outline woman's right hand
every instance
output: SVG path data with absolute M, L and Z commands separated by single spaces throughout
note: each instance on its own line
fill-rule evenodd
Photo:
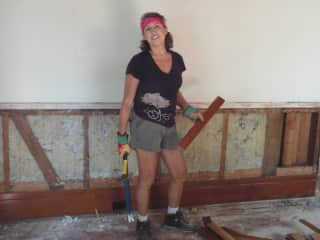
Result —
M 125 153 L 126 153 L 130 154 L 131 150 L 131 149 L 128 143 L 128 135 L 129 134 L 125 133 L 122 134 L 118 132 L 117 134 L 118 146 L 118 152 L 120 157 L 122 158 Z
M 128 145 L 130 144 L 119 144 L 118 142 L 118 151 L 120 158 L 123 158 L 124 154 L 126 153 L 130 154 L 131 150 L 130 146 Z

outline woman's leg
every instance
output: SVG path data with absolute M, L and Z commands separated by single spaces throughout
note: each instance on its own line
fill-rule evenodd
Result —
M 136 149 L 138 164 L 139 173 L 138 180 L 136 195 L 137 206 L 137 210 L 138 214 L 142 216 L 146 216 L 149 208 L 150 189 L 153 183 L 156 176 L 158 163 L 160 158 L 160 154 L 156 152 L 150 152 L 139 149 Z
M 170 180 L 168 192 L 168 206 L 172 208 L 176 208 L 179 207 L 181 199 L 183 188 L 183 187 L 187 172 L 187 169 L 185 161 L 183 156 L 181 152 L 177 149 L 178 150 L 162 150 L 161 153 L 162 156 L 168 169 L 170 177 Z

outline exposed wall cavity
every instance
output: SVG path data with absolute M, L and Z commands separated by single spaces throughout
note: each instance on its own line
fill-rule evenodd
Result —
M 44 182 L 43 176 L 35 161 L 29 151 L 24 141 L 16 128 L 16 127 L 12 120 L 10 120 L 9 125 L 9 147 L 10 169 L 10 180 L 12 183 L 21 182 Z
M 227 149 L 226 158 L 226 169 L 229 170 L 245 169 L 260 168 L 262 164 L 264 149 L 265 136 L 266 126 L 266 114 L 250 113 L 251 114 L 241 113 L 235 114 L 230 114 L 229 118 L 228 133 Z
M 59 177 L 63 180 L 75 180 L 82 179 L 83 167 L 83 139 L 82 116 L 28 116 L 27 119 L 34 133 L 52 165 Z M 10 121 L 10 159 L 11 169 L 11 182 L 43 182 L 44 180 L 42 173 L 38 167 L 36 161 L 30 153 L 26 145 L 12 121 Z
M 89 139 L 90 169 L 90 177 L 95 178 L 116 177 L 120 175 L 120 171 L 116 171 L 121 169 L 121 162 L 118 155 L 117 150 L 117 141 L 116 134 L 118 127 L 118 115 L 109 115 L 94 115 L 89 117 Z M 133 153 L 129 155 L 129 172 L 133 174 L 133 175 L 137 175 L 137 167 L 135 155 Z
M 52 164 L 58 175 L 62 180 L 79 180 L 83 178 L 83 155 L 84 149 L 82 116 L 29 116 L 28 120 L 33 130 L 48 158 Z

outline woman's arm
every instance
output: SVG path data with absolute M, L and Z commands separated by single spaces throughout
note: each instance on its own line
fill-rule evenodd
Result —
M 133 105 L 134 100 L 136 93 L 137 88 L 139 84 L 139 80 L 131 75 L 132 74 L 128 74 L 127 73 L 125 82 L 124 93 L 120 109 L 119 122 L 119 128 L 118 130 L 120 134 L 122 134 L 126 133 L 127 125 L 128 127 L 128 122 Z
M 179 90 L 177 94 L 177 105 L 184 110 L 185 108 L 189 106 L 189 105 L 187 101 L 184 97 L 180 90 Z
M 180 90 L 179 90 L 177 94 L 177 105 L 182 108 L 183 112 L 183 115 L 190 119 L 194 120 L 198 120 L 199 119 L 200 121 L 204 121 L 204 118 L 200 110 L 197 109 L 191 106 L 187 101 L 182 94 Z

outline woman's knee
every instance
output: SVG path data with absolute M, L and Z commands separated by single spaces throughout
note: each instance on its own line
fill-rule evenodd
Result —
M 175 182 L 184 182 L 186 180 L 187 176 L 187 170 L 185 169 L 181 169 L 180 171 L 176 171 L 175 173 L 171 175 L 171 180 Z
M 139 175 L 138 180 L 138 185 L 141 187 L 150 188 L 153 183 L 154 183 L 155 177 L 153 174 L 142 174 L 144 175 Z

